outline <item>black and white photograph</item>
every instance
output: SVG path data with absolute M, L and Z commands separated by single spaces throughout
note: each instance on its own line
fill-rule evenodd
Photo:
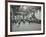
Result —
M 11 18 L 10 17 L 11 23 L 11 30 L 12 32 L 21 31 L 32 31 L 37 30 L 41 30 L 41 7 L 39 6 L 31 6 L 19 5 L 10 5 L 10 12 L 11 10 L 10 14 Z
M 15 34 L 13 35 L 22 34 L 26 34 L 39 33 L 43 33 L 43 4 L 38 4 L 26 3 L 19 3 L 13 2 L 15 3 L 8 2 L 8 35 L 12 35 Z

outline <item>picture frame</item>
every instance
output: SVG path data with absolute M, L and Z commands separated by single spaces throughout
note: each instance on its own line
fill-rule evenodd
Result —
M 41 34 L 45 34 L 45 3 L 44 2 L 27 2 L 27 1 L 7 1 L 6 4 L 5 4 L 6 8 L 5 8 L 5 34 L 7 36 L 41 35 Z M 36 8 L 37 11 L 37 8 L 41 8 L 41 18 L 42 19 L 40 25 L 36 26 L 36 29 L 37 27 L 39 28 L 38 26 L 40 26 L 41 29 L 39 31 L 36 30 L 36 31 L 34 30 L 34 31 L 30 31 L 30 29 L 28 27 L 26 32 L 26 29 L 24 30 L 22 29 L 22 30 L 18 30 L 18 33 L 17 30 L 15 29 L 16 30 L 16 32 L 14 31 L 14 27 L 12 31 L 12 26 L 11 26 L 11 22 L 10 19 L 11 19 L 11 14 L 10 11 L 12 12 L 12 10 L 10 10 L 11 7 L 14 7 L 14 8 L 11 9 L 14 9 L 15 7 L 14 6 L 17 6 L 18 7 L 19 6 L 21 9 L 23 5 L 24 8 L 25 6 L 31 6 L 32 8 L 34 8 L 35 11 L 35 8 Z M 16 13 L 15 13 L 15 16 L 19 15 L 18 12 L 17 15 L 16 15 Z M 20 12 L 24 12 L 20 10 Z M 37 14 L 36 17 L 37 17 Z M 26 27 L 27 25 L 26 26 L 24 25 Z M 29 29 L 29 32 L 28 29 Z M 35 7 L 35 6 L 37 6 Z M 27 9 L 25 8 L 25 9 Z M 33 7 L 32 7 L 33 6 Z M 29 7 L 30 8 L 30 7 Z M 18 11 L 19 12 L 19 11 Z M 22 13 L 23 14 L 23 13 Z M 35 24 L 36 25 L 36 24 Z M 15 26 L 15 25 L 14 25 Z M 41 25 L 41 26 L 40 26 Z M 22 26 L 23 27 L 23 26 Z M 16 28 L 16 27 L 15 28 Z M 19 32 L 20 31 L 20 32 Z

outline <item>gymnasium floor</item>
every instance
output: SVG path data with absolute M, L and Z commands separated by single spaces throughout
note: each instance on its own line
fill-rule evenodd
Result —
M 35 23 L 30 23 L 30 24 L 27 22 L 25 22 L 25 25 L 22 21 L 19 26 L 18 22 L 17 24 L 12 24 L 12 32 L 24 31 L 37 31 L 41 30 L 41 24 Z

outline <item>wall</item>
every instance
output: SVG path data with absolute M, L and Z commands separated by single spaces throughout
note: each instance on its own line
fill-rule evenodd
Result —
M 5 34 L 5 1 L 4 0 L 0 0 L 0 37 L 5 37 L 4 33 Z M 45 29 L 45 34 L 44 35 L 14 36 L 13 37 L 46 37 L 46 29 Z M 46 0 L 24 0 L 25 1 L 45 2 L 46 3 Z M 45 13 L 45 19 L 46 19 L 46 13 Z M 46 28 L 46 23 L 45 23 L 45 28 Z M 46 4 L 45 5 L 46 6 Z M 23 1 L 23 0 L 22 0 Z M 45 8 L 46 8 L 46 7 Z M 46 12 L 46 11 L 45 11 Z

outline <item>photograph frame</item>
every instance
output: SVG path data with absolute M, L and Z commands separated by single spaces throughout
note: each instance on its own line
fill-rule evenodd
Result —
M 45 3 L 43 2 L 33 2 L 21 1 L 6 1 L 5 4 L 5 35 L 8 36 L 19 36 L 30 35 L 38 35 L 45 34 Z M 27 3 L 38 4 L 43 4 L 43 33 L 39 33 L 27 34 L 22 34 L 12 35 L 8 35 L 8 2 L 12 2 L 16 3 L 14 2 L 19 3 Z

